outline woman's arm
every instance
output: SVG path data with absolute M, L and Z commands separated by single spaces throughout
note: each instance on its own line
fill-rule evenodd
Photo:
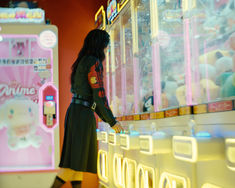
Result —
M 108 123 L 111 127 L 115 125 L 117 122 L 109 106 L 105 92 L 103 84 L 102 69 L 99 61 L 96 61 L 90 68 L 90 69 L 88 72 L 88 80 L 90 85 L 92 89 L 93 95 L 93 99 L 96 104 L 96 110 L 95 110 L 98 116 L 104 121 Z

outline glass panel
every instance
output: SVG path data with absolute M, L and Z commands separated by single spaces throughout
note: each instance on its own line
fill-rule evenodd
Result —
M 107 76 L 109 84 L 106 89 L 108 100 L 108 101 L 111 106 L 111 102 L 113 98 L 113 90 L 112 75 L 112 66 L 111 59 L 112 61 L 111 50 L 111 45 L 112 41 L 111 43 L 112 38 L 110 37 L 110 43 L 108 51 L 109 60 L 108 64 L 109 62 L 109 73 L 106 74 L 108 74 Z M 111 36 L 111 32 L 109 33 L 110 35 Z M 112 106 L 111 107 L 112 109 Z
M 226 98 L 235 96 L 235 84 L 234 80 L 235 76 L 234 71 L 235 55 L 235 5 L 233 0 L 220 1 L 212 0 L 206 0 L 202 1 L 197 1 L 196 5 L 193 10 L 190 11 L 190 37 L 192 53 L 191 53 L 193 66 L 192 64 L 192 96 L 195 103 L 205 103 L 217 100 L 221 100 Z
M 121 104 L 122 96 L 121 74 L 121 57 L 120 38 L 120 24 L 119 22 L 114 25 L 116 27 L 112 30 L 113 34 L 113 41 L 114 39 L 111 49 L 112 47 L 112 52 L 114 56 L 112 59 L 112 87 L 113 85 L 112 92 L 112 97 L 111 106 L 113 110 L 113 112 L 115 116 L 119 116 L 122 115 L 122 108 Z
M 174 107 L 186 105 L 186 87 L 185 80 L 184 49 L 183 22 L 181 18 L 182 14 L 181 6 L 178 2 L 172 1 L 164 1 L 164 3 L 158 2 L 158 19 L 159 21 L 158 42 L 160 49 L 160 53 L 161 87 L 161 103 L 159 107 L 160 110 Z
M 123 15 L 124 37 L 124 41 L 126 42 L 122 45 L 124 45 L 124 60 L 123 65 L 124 69 L 123 69 L 125 80 L 125 87 L 126 94 L 124 103 L 125 107 L 124 106 L 125 115 L 134 114 L 134 84 L 133 65 L 133 60 L 132 41 L 132 28 L 131 19 L 130 10 L 126 10 L 128 11 Z
M 152 66 L 151 45 L 151 41 L 150 20 L 150 1 L 144 0 L 140 0 L 137 4 L 137 10 L 138 40 L 138 54 L 134 54 L 138 56 L 138 69 L 139 73 L 138 77 L 139 91 L 139 104 L 138 106 L 139 108 L 137 112 L 151 112 L 154 110 L 153 105 L 153 91 L 152 70 Z
M 104 72 L 104 78 L 105 76 L 104 85 L 105 89 L 107 98 L 109 103 L 110 103 L 110 98 L 111 94 L 110 96 L 111 88 L 110 75 L 111 69 L 110 71 L 111 63 L 111 56 L 110 51 L 111 53 L 110 46 L 111 45 L 108 45 L 108 49 L 107 50 L 105 63 Z

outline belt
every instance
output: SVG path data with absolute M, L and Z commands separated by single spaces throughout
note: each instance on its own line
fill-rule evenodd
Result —
M 94 111 L 95 111 L 96 105 L 96 104 L 94 101 L 93 104 L 87 101 L 76 98 L 72 98 L 72 103 L 79 104 L 92 109 Z
M 88 101 L 92 100 L 92 97 L 85 97 L 79 94 L 75 93 L 73 93 L 73 98 L 75 98 L 80 99 Z

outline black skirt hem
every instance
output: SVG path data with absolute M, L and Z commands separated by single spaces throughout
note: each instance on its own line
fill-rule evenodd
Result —
M 74 170 L 74 171 L 85 172 L 97 174 L 97 171 L 87 170 L 81 169 L 77 169 L 67 166 L 58 166 L 61 168 L 68 168 Z

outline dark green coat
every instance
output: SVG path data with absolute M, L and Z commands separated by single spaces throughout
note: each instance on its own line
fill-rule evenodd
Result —
M 62 152 L 61 160 L 59 166 L 65 168 L 70 168 L 77 171 L 80 171 L 96 173 L 97 163 L 97 151 L 96 128 L 96 123 L 93 111 L 89 108 L 79 104 L 71 103 L 67 111 L 65 121 L 65 133 Z M 96 102 L 96 107 L 95 111 L 102 120 L 106 122 L 111 126 L 116 125 L 116 120 L 111 111 L 109 107 L 104 88 L 103 83 L 103 67 L 101 62 L 97 58 L 90 56 L 85 56 L 79 63 L 75 75 L 74 84 L 72 84 L 71 90 L 73 94 L 78 94 L 82 96 L 87 99 L 88 97 L 90 102 Z

